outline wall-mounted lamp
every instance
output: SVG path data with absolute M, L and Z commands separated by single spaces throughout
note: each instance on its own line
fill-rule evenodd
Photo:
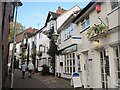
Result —
M 54 41 L 56 42 L 59 35 L 57 33 L 53 33 Z
M 94 45 L 98 46 L 99 44 L 99 40 L 95 40 L 93 41 Z

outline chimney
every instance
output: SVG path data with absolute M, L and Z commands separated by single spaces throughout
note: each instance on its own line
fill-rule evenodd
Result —
M 65 12 L 66 11 L 68 11 L 62 8 L 61 7 L 60 5 L 56 11 L 57 14 L 61 14 Z

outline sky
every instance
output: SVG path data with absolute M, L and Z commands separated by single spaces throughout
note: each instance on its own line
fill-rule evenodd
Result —
M 81 8 L 83 8 L 90 2 L 68 2 L 70 1 L 66 2 L 46 2 L 48 1 L 44 2 L 26 2 L 23 0 L 20 1 L 23 3 L 23 6 L 22 6 L 18 8 L 17 21 L 18 22 L 20 23 L 27 28 L 31 27 L 34 28 L 39 29 L 43 27 L 45 23 L 49 10 L 50 11 L 56 12 L 56 11 L 58 7 L 59 6 L 60 6 L 65 9 L 68 10 L 75 6 L 76 5 L 77 5 Z

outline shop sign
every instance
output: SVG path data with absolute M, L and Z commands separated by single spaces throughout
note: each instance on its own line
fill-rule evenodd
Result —
M 72 78 L 72 80 L 71 80 L 73 84 L 74 88 L 82 87 L 80 76 L 78 73 L 73 73 Z
M 61 52 L 63 53 L 67 53 L 72 52 L 77 50 L 77 45 L 75 45 L 67 48 L 63 51 Z

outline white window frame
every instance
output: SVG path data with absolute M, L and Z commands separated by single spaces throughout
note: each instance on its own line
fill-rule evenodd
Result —
M 90 20 L 89 15 L 88 17 L 83 20 L 82 19 L 81 26 L 82 30 L 84 30 L 90 26 Z M 87 26 L 87 21 L 89 18 L 89 24 Z M 85 24 L 85 27 L 83 29 L 82 25 Z
M 116 84 L 117 86 L 120 86 L 120 78 L 118 77 L 118 71 L 120 73 L 120 70 L 118 70 L 118 68 L 120 69 L 120 67 L 118 67 L 118 63 L 120 64 L 120 45 L 119 44 L 113 47 L 114 48 L 114 55 L 115 57 L 114 57 L 114 61 L 115 61 L 115 76 L 116 76 Z M 118 56 L 117 57 L 116 50 L 118 51 Z M 119 62 L 117 62 L 117 59 Z M 120 65 L 119 66 L 120 66 Z
M 75 72 L 75 66 L 76 66 L 76 63 L 75 60 L 76 58 L 75 55 L 77 55 L 73 51 L 72 53 L 68 53 L 64 55 L 64 73 L 71 74 Z M 74 61 L 74 65 L 73 65 L 73 61 Z M 74 55 L 73 54 L 74 54 Z M 73 57 L 74 56 L 74 57 Z M 70 63 L 71 62 L 71 63 Z
M 66 40 L 70 38 L 73 34 L 72 32 L 74 31 L 72 24 L 68 25 L 65 29 L 64 34 L 65 37 L 64 40 Z

